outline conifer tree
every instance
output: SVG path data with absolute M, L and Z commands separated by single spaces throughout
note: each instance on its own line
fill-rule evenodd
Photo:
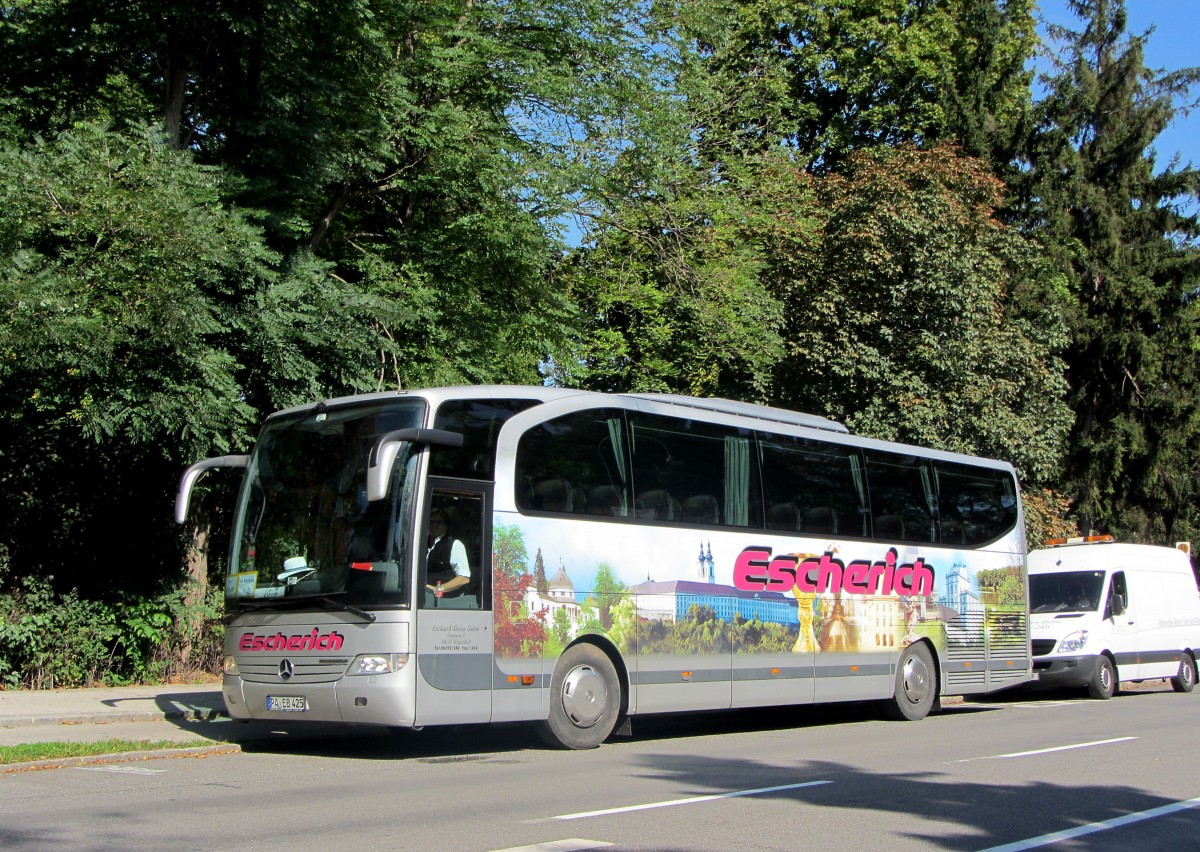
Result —
M 1074 417 L 1065 474 L 1084 531 L 1108 531 L 1131 539 L 1164 542 L 1189 537 L 1196 519 L 1194 478 L 1200 461 L 1196 358 L 1200 220 L 1195 213 L 1200 171 L 1175 161 L 1158 170 L 1154 144 L 1200 76 L 1197 67 L 1168 73 L 1148 69 L 1143 62 L 1147 35 L 1127 35 L 1123 0 L 1070 0 L 1070 7 L 1084 23 L 1081 32 L 1051 26 L 1051 36 L 1064 44 L 1059 65 L 1047 81 L 1049 95 L 1040 105 L 1040 120 L 1016 200 L 1025 227 L 1040 235 L 1062 275 L 1070 306 L 1071 341 L 1065 354 Z

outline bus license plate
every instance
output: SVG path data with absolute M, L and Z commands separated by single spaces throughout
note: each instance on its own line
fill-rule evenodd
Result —
M 306 698 L 300 696 L 267 696 L 267 711 L 283 711 L 302 712 L 307 710 Z

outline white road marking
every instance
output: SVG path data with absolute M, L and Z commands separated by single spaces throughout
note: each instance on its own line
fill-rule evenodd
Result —
M 735 797 L 749 796 L 828 784 L 832 781 L 823 780 L 745 790 L 651 803 L 547 817 L 529 821 L 535 823 L 553 821 L 563 821 L 632 812 L 651 809 L 691 804 Z
M 565 839 L 562 840 L 500 850 L 493 850 L 493 852 L 575 852 L 612 846 L 613 844 L 606 842 L 581 839 Z
M 1032 756 L 1070 750 L 1135 740 L 1139 737 L 1130 736 L 1104 740 L 1081 743 L 1028 751 L 961 759 L 953 762 L 960 763 L 978 760 L 1005 759 Z
M 1200 807 L 1200 798 L 1193 798 L 1152 809 L 1074 828 L 989 848 L 982 852 L 1020 852 L 1064 840 L 1072 839 L 1094 833 L 1135 823 L 1184 810 Z
M 145 775 L 155 775 L 164 773 L 168 771 L 164 769 L 153 769 L 125 766 L 80 766 L 75 768 L 90 771 L 98 771 L 115 773 Z

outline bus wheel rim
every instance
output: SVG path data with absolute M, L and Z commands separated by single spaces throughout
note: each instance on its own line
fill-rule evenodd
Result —
M 607 702 L 607 686 L 602 676 L 593 667 L 584 665 L 575 667 L 564 679 L 561 694 L 562 705 L 566 714 L 576 726 L 583 728 L 590 727 L 598 722 L 604 713 Z
M 903 671 L 903 689 L 906 699 L 914 704 L 919 704 L 926 700 L 932 686 L 932 681 L 929 670 L 922 658 L 914 654 L 905 660 Z

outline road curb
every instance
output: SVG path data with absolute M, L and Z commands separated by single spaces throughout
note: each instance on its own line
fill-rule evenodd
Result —
M 224 743 L 211 745 L 181 748 L 169 748 L 49 759 L 9 764 L 0 764 L 0 774 L 47 769 L 68 768 L 117 763 L 125 763 L 175 757 L 203 757 L 242 752 L 241 745 L 234 743 Z
M 213 708 L 195 708 L 186 710 L 170 711 L 145 711 L 62 714 L 7 716 L 0 717 L 0 728 L 12 728 L 39 725 L 56 725 L 101 724 L 117 722 L 172 721 L 190 721 L 194 722 L 211 721 L 229 717 L 227 711 Z

